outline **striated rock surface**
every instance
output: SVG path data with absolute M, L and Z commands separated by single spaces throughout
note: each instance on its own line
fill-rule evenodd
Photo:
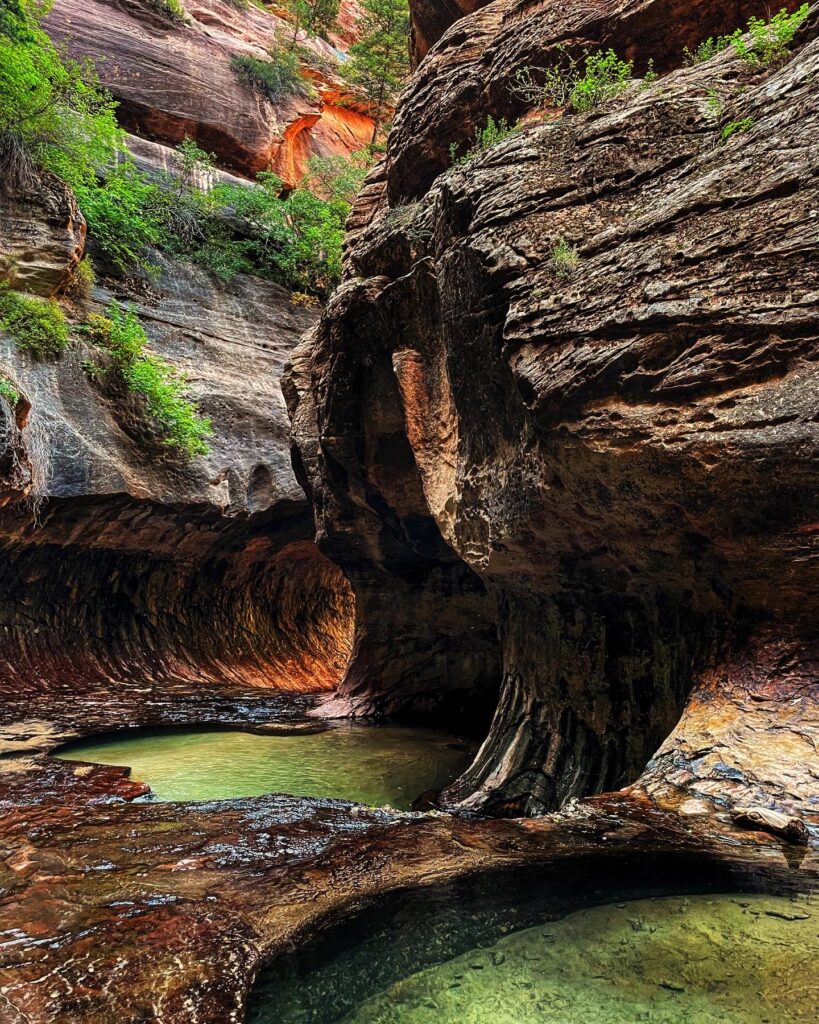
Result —
M 493 724 L 474 765 L 448 795 L 461 805 L 504 813 L 541 812 L 579 794 L 614 788 L 634 779 L 663 743 L 643 782 L 660 802 L 731 806 L 761 802 L 810 814 L 817 722 L 816 636 L 819 439 L 816 416 L 819 282 L 816 261 L 819 14 L 815 8 L 784 65 L 755 72 L 731 50 L 694 67 L 681 67 L 681 48 L 763 12 L 759 4 L 646 2 L 634 4 L 493 3 L 452 26 L 422 64 L 398 111 L 384 167 L 373 174 L 352 216 L 347 279 L 294 357 L 287 390 L 301 472 L 314 499 L 320 546 L 345 570 L 356 592 L 358 619 L 354 654 L 340 696 L 352 711 L 425 708 L 455 689 L 484 694 L 498 656 L 500 693 Z M 669 72 L 587 114 L 538 118 L 473 160 L 446 171 L 449 143 L 461 143 L 488 118 L 526 113 L 507 88 L 516 66 L 548 64 L 558 43 L 604 45 Z M 554 257 L 561 240 L 576 253 L 569 269 Z M 401 638 L 395 657 L 388 655 L 393 630 Z
M 656 72 L 680 66 L 684 46 L 693 49 L 706 37 L 728 32 L 768 10 L 759 0 L 732 0 L 728 3 L 694 2 L 687 0 L 594 0 L 582 3 L 553 0 L 498 0 L 455 23 L 416 74 L 412 88 L 406 92 L 395 119 L 387 159 L 390 201 L 393 206 L 423 196 L 436 176 L 450 165 L 450 145 L 454 144 L 463 152 L 490 115 L 512 121 L 525 112 L 525 102 L 509 88 L 519 68 L 547 66 L 559 58 L 559 46 L 579 57 L 583 52 L 612 47 L 622 56 L 634 60 L 639 74 L 652 62 Z M 781 5 L 794 10 L 799 5 L 793 1 Z
M 94 289 L 90 306 L 102 312 L 115 300 L 135 311 L 146 330 L 152 350 L 186 374 L 193 397 L 215 428 L 208 455 L 186 462 L 156 440 L 138 400 L 87 372 L 98 353 L 78 336 L 59 358 L 37 361 L 0 331 L 0 372 L 22 395 L 15 411 L 0 397 L 0 544 L 0 692 L 7 721 L 28 719 L 37 700 L 45 702 L 35 716 L 48 721 L 60 716 L 54 701 L 119 691 L 119 703 L 139 719 L 138 706 L 155 690 L 198 685 L 313 691 L 331 689 L 342 675 L 349 653 L 353 606 L 347 582 L 311 542 L 312 516 L 290 465 L 288 422 L 279 383 L 284 363 L 300 334 L 316 319 L 317 310 L 292 303 L 290 293 L 273 283 L 241 275 L 226 287 L 199 268 L 156 257 L 162 271 L 156 280 L 107 281 Z M 39 198 L 6 200 L 6 224 L 29 224 L 27 232 L 5 231 L 8 261 L 23 267 L 20 251 L 34 254 L 24 265 L 49 269 L 26 278 L 30 289 L 48 295 L 76 260 L 74 222 L 53 219 L 48 189 Z
M 411 37 L 410 46 L 413 66 L 417 67 L 429 50 L 443 35 L 446 30 L 457 20 L 485 5 L 490 0 L 416 0 L 410 5 L 411 21 Z
M 69 282 L 73 270 L 83 253 L 86 234 L 86 224 L 72 193 L 59 179 L 42 171 L 32 181 L 16 183 L 12 191 L 0 185 L 0 282 L 13 281 L 17 288 L 44 296 L 53 296 L 63 290 Z
M 369 141 L 373 123 L 361 114 L 369 129 L 337 105 L 328 83 L 322 80 L 312 98 L 286 96 L 274 104 L 240 83 L 230 64 L 231 57 L 248 54 L 265 60 L 272 45 L 290 42 L 292 27 L 285 19 L 252 5 L 237 7 L 224 0 L 198 0 L 184 4 L 189 16 L 186 23 L 175 22 L 145 0 L 58 0 L 44 22 L 49 34 L 75 58 L 93 58 L 102 82 L 119 102 L 118 119 L 135 135 L 174 144 L 189 136 L 227 167 L 250 176 L 271 166 L 279 173 L 292 174 L 285 181 L 294 186 L 306 170 L 306 159 L 312 155 L 348 154 Z M 301 41 L 320 64 L 333 68 L 342 54 L 326 41 L 315 38 Z M 313 119 L 300 143 L 300 159 L 290 156 L 291 139 L 287 129 L 304 123 L 305 118 Z M 350 38 L 357 15 L 355 7 L 345 12 L 346 38 Z M 345 121 L 347 131 L 337 131 L 338 120 Z

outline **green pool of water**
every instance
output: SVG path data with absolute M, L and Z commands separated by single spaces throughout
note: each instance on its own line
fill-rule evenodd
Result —
M 558 1024 L 815 1024 L 819 1000 L 819 902 L 815 896 L 781 896 L 750 894 L 678 896 L 630 900 L 578 910 L 559 919 L 541 918 L 533 928 L 528 904 L 539 901 L 538 888 L 516 906 L 476 924 L 485 902 L 460 901 L 460 918 L 453 917 L 454 901 L 450 902 L 447 918 L 436 916 L 434 902 L 419 896 L 409 914 L 397 924 L 345 948 L 344 935 L 329 957 L 304 969 L 298 962 L 272 965 L 250 998 L 249 1024 Z
M 56 753 L 59 758 L 132 767 L 132 778 L 148 783 L 158 800 L 201 801 L 263 795 L 269 793 L 347 799 L 375 806 L 389 805 L 407 810 L 415 798 L 425 790 L 441 788 L 455 779 L 471 760 L 471 747 L 456 736 L 434 730 L 343 724 L 318 733 L 295 735 L 262 735 L 238 731 L 199 730 L 122 733 L 71 744 Z
M 670 1024 L 814 1024 L 819 1010 L 819 908 L 815 903 L 755 895 L 644 900 L 583 910 L 559 921 L 527 929 L 396 982 L 343 1017 L 345 1024 L 591 1024 L 632 1024 L 639 1021 Z

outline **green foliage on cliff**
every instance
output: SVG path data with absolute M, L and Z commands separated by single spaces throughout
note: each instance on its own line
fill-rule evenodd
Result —
M 308 171 L 303 187 L 328 200 L 336 200 L 351 206 L 362 186 L 373 161 L 373 157 L 370 148 L 354 152 L 349 158 L 337 155 L 324 157 L 320 156 L 311 157 L 308 162 Z
M 450 154 L 453 165 L 461 165 L 469 162 L 496 145 L 512 134 L 519 130 L 520 126 L 517 122 L 510 125 L 506 119 L 502 117 L 497 123 L 491 115 L 487 119 L 485 126 L 477 131 L 475 141 L 471 147 L 461 156 L 457 155 L 458 145 L 453 143 L 450 147 Z
M 191 20 L 181 0 L 147 0 L 148 4 L 159 13 L 179 24 L 186 24 Z
M 409 73 L 409 34 L 410 24 L 408 0 L 362 0 L 363 18 L 360 25 L 361 37 L 349 50 L 350 60 L 340 69 L 349 83 L 362 93 L 370 103 L 374 121 L 371 143 L 375 144 L 389 107 L 394 101 Z
M 621 60 L 612 49 L 606 51 L 585 55 L 581 74 L 574 80 L 569 96 L 569 107 L 578 112 L 587 112 L 602 103 L 616 96 L 625 90 L 632 76 L 633 64 L 629 61 Z
M 559 238 L 551 250 L 550 261 L 553 272 L 559 277 L 567 278 L 573 274 L 579 262 L 579 255 L 577 247 L 563 238 Z
M 115 103 L 100 87 L 91 62 L 75 62 L 60 55 L 38 23 L 51 4 L 34 0 L 15 0 L 14 5 L 5 8 L 0 25 L 0 168 L 7 188 L 31 181 L 35 167 L 52 171 L 73 187 L 91 184 L 99 168 L 110 162 L 121 138 L 114 116 Z
M 111 369 L 117 373 L 128 390 L 143 397 L 147 412 L 163 443 L 179 452 L 187 459 L 209 452 L 207 440 L 213 432 L 210 420 L 199 415 L 196 404 L 191 400 L 185 375 L 164 360 L 147 350 L 148 339 L 137 316 L 113 303 L 107 315 L 91 314 L 87 319 L 86 328 L 89 338 L 104 350 L 111 360 Z M 110 372 L 107 367 L 95 369 L 96 374 Z
M 40 359 L 56 357 L 69 343 L 69 333 L 63 312 L 55 300 L 44 300 L 17 292 L 4 283 L 0 288 L 0 329 L 11 335 L 17 347 Z
M 526 67 L 519 70 L 510 88 L 515 95 L 535 107 L 560 107 L 579 113 L 587 112 L 622 93 L 627 87 L 633 75 L 633 62 L 622 60 L 612 49 L 584 54 L 582 59 L 575 57 L 561 45 L 557 63 L 548 67 Z M 654 73 L 650 68 L 649 77 Z
M 263 59 L 250 55 L 238 55 L 231 58 L 231 66 L 242 84 L 266 97 L 271 103 L 289 95 L 310 95 L 310 85 L 301 73 L 297 55 L 289 50 L 281 48 L 269 50 L 270 59 Z
M 722 130 L 720 135 L 721 141 L 726 141 L 734 135 L 743 133 L 753 126 L 754 121 L 753 117 L 749 116 L 742 119 L 733 121 L 725 125 Z
M 282 181 L 273 174 L 263 173 L 258 176 L 255 189 L 227 184 L 215 186 L 211 193 L 214 213 L 204 226 L 205 240 L 193 253 L 193 257 L 224 278 L 238 271 L 260 273 L 296 290 L 320 294 L 327 294 L 340 278 L 343 227 L 350 205 L 339 199 L 323 200 L 305 188 L 296 188 L 285 197 L 281 195 Z
M 729 35 L 708 38 L 702 41 L 693 52 L 687 48 L 684 52 L 686 63 L 691 64 L 700 63 L 733 46 L 737 53 L 755 70 L 780 64 L 786 57 L 797 32 L 808 16 L 809 6 L 806 2 L 792 14 L 783 9 L 767 21 L 757 17 L 752 17 L 744 30 L 739 28 Z
M 293 17 L 294 29 L 291 46 L 295 45 L 299 30 L 303 29 L 307 34 L 325 36 L 335 27 L 340 5 L 340 0 L 285 0 L 285 5 Z
M 4 398 L 13 409 L 20 400 L 20 393 L 9 380 L 4 377 L 0 377 L 0 397 Z

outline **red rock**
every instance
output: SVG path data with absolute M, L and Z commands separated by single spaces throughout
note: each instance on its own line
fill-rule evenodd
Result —
M 77 58 L 92 57 L 103 83 L 119 102 L 119 117 L 124 126 L 134 134 L 174 144 L 189 136 L 227 167 L 251 176 L 275 162 L 296 175 L 286 181 L 294 186 L 303 174 L 307 155 L 329 152 L 344 155 L 360 147 L 359 132 L 353 137 L 337 131 L 338 113 L 331 111 L 328 126 L 318 127 L 323 118 L 323 100 L 289 96 L 274 104 L 240 83 L 230 65 L 231 56 L 249 54 L 264 58 L 278 36 L 289 38 L 287 22 L 252 5 L 240 10 L 221 0 L 203 0 L 185 5 L 191 17 L 190 24 L 177 24 L 136 0 L 115 4 L 100 0 L 58 0 L 44 22 L 51 36 Z M 289 125 L 304 125 L 304 118 L 314 118 L 315 131 L 299 131 L 299 156 L 285 155 Z M 336 59 L 333 47 L 318 38 L 302 42 L 329 63 Z M 356 9 L 344 12 L 351 33 Z

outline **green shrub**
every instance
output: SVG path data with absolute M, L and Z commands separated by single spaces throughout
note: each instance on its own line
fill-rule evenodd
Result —
M 748 116 L 740 120 L 733 121 L 723 127 L 720 137 L 722 141 L 728 140 L 732 135 L 745 132 L 753 125 L 754 121 L 752 117 Z
M 282 181 L 273 174 L 263 172 L 257 176 L 257 186 L 253 188 L 223 184 L 216 186 L 211 193 L 217 213 L 210 223 L 207 243 L 192 257 L 218 273 L 224 268 L 230 274 L 240 271 L 254 272 L 271 278 L 294 290 L 326 295 L 340 279 L 343 228 L 350 204 L 340 199 L 324 200 L 302 187 L 295 189 L 285 198 L 281 198 Z
M 325 199 L 340 201 L 351 206 L 361 187 L 374 160 L 368 148 L 351 153 L 350 157 L 336 156 L 314 156 L 309 159 L 307 173 L 302 183 L 303 187 Z
M 84 309 L 90 301 L 96 280 L 96 274 L 90 258 L 86 257 L 80 261 L 74 269 L 70 283 L 64 294 L 78 309 Z
M 519 70 L 511 87 L 513 93 L 534 106 L 562 107 L 577 112 L 586 112 L 626 90 L 633 73 L 633 62 L 621 60 L 613 50 L 585 53 L 581 59 L 575 58 L 561 45 L 559 62 L 547 68 L 524 68 Z M 657 79 L 651 64 L 646 76 L 649 83 Z
M 584 74 L 575 81 L 569 97 L 569 106 L 576 111 L 585 112 L 621 93 L 625 90 L 632 75 L 633 62 L 620 60 L 614 51 L 610 49 L 596 54 L 587 54 L 584 59 Z
M 69 344 L 69 333 L 63 312 L 55 300 L 44 300 L 15 291 L 7 285 L 0 285 L 0 328 L 11 335 L 19 349 L 30 353 L 36 358 L 56 357 Z
M 731 34 L 716 38 L 711 37 L 701 42 L 693 52 L 686 48 L 683 55 L 687 64 L 697 64 L 710 59 L 731 46 L 755 69 L 781 64 L 789 52 L 790 46 L 799 28 L 807 18 L 809 6 L 806 2 L 797 11 L 790 13 L 784 9 L 767 21 L 756 17 L 750 19 L 745 30 L 737 29 Z
M 28 0 L 21 0 L 11 9 L 5 9 L 0 36 L 0 180 L 9 188 L 32 182 L 35 169 L 42 168 L 53 172 L 73 187 L 92 184 L 99 169 L 110 163 L 121 144 L 121 135 L 114 116 L 115 103 L 100 86 L 91 62 L 72 62 L 58 52 L 38 23 L 51 4 Z
M 20 393 L 9 380 L 0 375 L 0 397 L 4 398 L 13 409 L 20 400 Z
M 579 254 L 576 246 L 572 245 L 563 238 L 559 238 L 551 250 L 550 264 L 555 274 L 560 277 L 570 277 L 575 270 L 579 261 Z
M 180 24 L 186 24 L 190 22 L 189 16 L 181 0 L 148 0 L 149 5 L 159 13 Z
M 709 119 L 715 121 L 721 120 L 724 111 L 722 99 L 717 91 L 713 88 L 709 88 L 707 92 L 705 104 L 706 112 Z
M 502 117 L 497 123 L 491 115 L 487 119 L 486 125 L 477 131 L 475 142 L 461 157 L 457 155 L 457 145 L 453 143 L 450 147 L 450 154 L 453 165 L 459 165 L 467 163 L 493 147 L 515 132 L 519 130 L 520 126 L 517 122 L 510 125 L 506 119 Z
M 84 183 L 75 189 L 80 207 L 88 223 L 90 234 L 112 265 L 124 274 L 138 268 L 152 273 L 156 269 L 146 258 L 146 250 L 152 247 L 161 248 L 168 238 L 159 208 L 160 202 L 158 186 L 138 170 L 131 160 L 127 159 L 110 168 L 103 182 Z
M 246 87 L 259 93 L 274 102 L 288 95 L 308 95 L 310 91 L 309 85 L 301 73 L 297 54 L 282 48 L 269 51 L 270 59 L 266 60 L 250 55 L 234 56 L 231 60 L 231 65 L 240 82 Z
M 210 420 L 199 415 L 197 407 L 188 397 L 186 377 L 164 360 L 145 349 L 148 339 L 136 315 L 130 311 L 122 311 L 115 302 L 109 309 L 108 316 L 93 313 L 88 317 L 86 329 L 91 340 L 105 350 L 111 360 L 112 366 L 128 390 L 143 397 L 147 412 L 164 444 L 177 450 L 187 459 L 209 452 L 209 447 L 206 440 L 213 432 Z

